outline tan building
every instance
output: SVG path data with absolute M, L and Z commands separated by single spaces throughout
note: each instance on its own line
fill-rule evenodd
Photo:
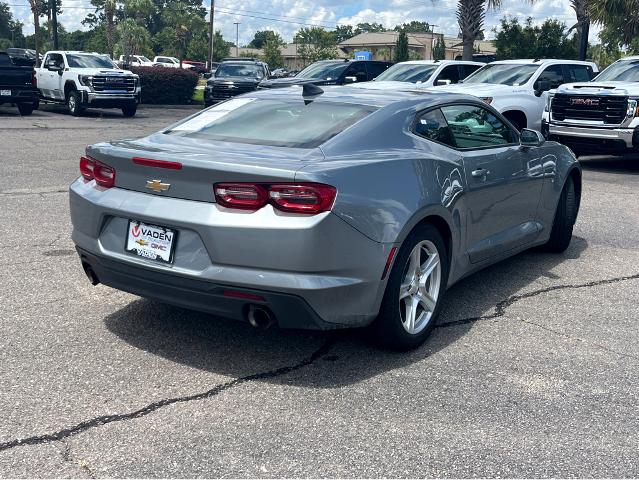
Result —
M 352 58 L 355 52 L 360 51 L 370 51 L 373 55 L 373 59 L 392 61 L 394 56 L 397 41 L 399 36 L 399 32 L 393 31 L 386 31 L 382 32 L 366 33 L 359 34 L 344 41 L 337 46 Z M 436 39 L 443 35 L 430 32 L 407 34 L 409 52 L 411 58 L 420 59 L 433 59 L 433 48 Z
M 462 53 L 463 52 L 462 39 L 458 38 L 446 37 L 444 39 L 446 53 L 445 58 L 449 60 L 461 59 Z M 493 43 L 494 42 L 483 40 L 476 40 L 474 43 L 474 47 L 475 53 L 487 55 L 494 55 L 496 52 L 496 48 Z

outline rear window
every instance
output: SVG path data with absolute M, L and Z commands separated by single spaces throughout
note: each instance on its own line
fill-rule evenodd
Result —
M 314 101 L 307 104 L 302 100 L 281 100 L 246 98 L 236 98 L 206 110 L 165 132 L 167 134 L 218 141 L 298 148 L 315 148 L 374 111 L 375 107 L 355 104 Z

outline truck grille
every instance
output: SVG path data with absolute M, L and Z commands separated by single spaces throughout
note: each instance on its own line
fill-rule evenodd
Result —
M 238 95 L 256 90 L 256 87 L 253 85 L 214 85 L 211 91 L 211 96 L 216 99 L 224 99 L 233 97 Z
M 569 119 L 595 121 L 602 121 L 606 124 L 616 125 L 620 124 L 626 119 L 628 106 L 628 96 L 600 96 L 578 95 L 556 94 L 553 98 L 551 106 L 552 118 L 558 121 L 564 121 Z
M 93 89 L 97 92 L 109 92 L 114 91 L 121 92 L 134 93 L 135 89 L 135 78 L 131 76 L 94 76 L 92 82 Z

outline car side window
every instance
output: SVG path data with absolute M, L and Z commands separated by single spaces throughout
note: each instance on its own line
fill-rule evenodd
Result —
M 561 84 L 565 83 L 563 76 L 563 70 L 561 65 L 552 65 L 548 67 L 541 73 L 536 82 L 537 83 L 541 81 L 549 81 L 552 89 L 559 87 Z
M 53 53 L 48 55 L 45 61 L 44 65 L 46 66 L 52 64 L 58 67 L 64 68 L 64 60 L 61 54 L 57 54 Z
M 593 77 L 592 67 L 585 65 L 565 65 L 565 74 L 567 83 L 580 82 L 586 82 L 590 81 Z
M 517 134 L 498 117 L 484 107 L 473 105 L 451 105 L 440 108 L 448 125 L 455 147 L 463 149 L 476 149 L 517 143 Z
M 451 135 L 449 127 L 442 113 L 438 108 L 424 113 L 418 116 L 416 124 L 415 123 L 414 133 L 420 136 L 433 141 L 444 144 L 448 146 L 455 147 L 455 145 Z
M 358 82 L 366 81 L 368 78 L 368 76 L 364 62 L 353 62 L 351 66 L 346 70 L 345 77 L 356 77 Z
M 386 64 L 378 62 L 371 62 L 367 64 L 369 75 L 369 80 L 371 80 L 375 78 L 385 71 L 388 67 L 388 64 Z
M 449 65 L 444 68 L 438 76 L 435 82 L 442 80 L 448 80 L 452 84 L 458 83 L 460 79 L 459 69 L 457 65 Z
M 460 67 L 463 69 L 463 79 L 470 75 L 470 74 L 475 72 L 475 71 L 481 67 L 482 66 L 476 65 L 464 65 Z

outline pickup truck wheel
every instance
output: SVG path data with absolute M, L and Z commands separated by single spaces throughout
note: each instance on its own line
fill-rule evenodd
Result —
M 31 115 L 34 109 L 34 104 L 21 103 L 19 105 L 18 103 L 18 108 L 20 115 L 25 116 Z
M 72 116 L 80 116 L 84 110 L 81 104 L 81 101 L 79 93 L 75 91 L 71 91 L 68 95 L 67 102 L 68 109 Z
M 137 109 L 137 104 L 129 104 L 131 105 L 126 105 L 122 107 L 122 112 L 124 117 L 131 117 L 135 116 Z

